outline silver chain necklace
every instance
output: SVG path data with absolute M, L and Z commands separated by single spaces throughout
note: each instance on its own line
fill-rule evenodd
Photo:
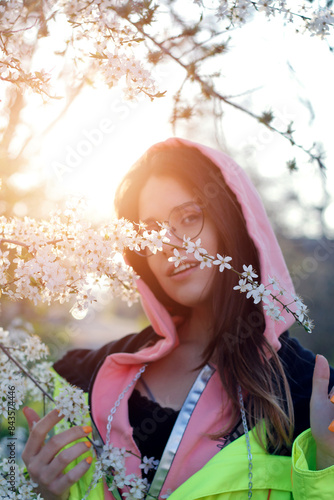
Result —
M 249 478 L 248 487 L 248 499 L 252 498 L 252 489 L 253 485 L 252 481 L 253 477 L 253 471 L 252 455 L 250 443 L 249 433 L 246 416 L 243 398 L 241 388 L 239 384 L 238 389 L 239 401 L 243 427 L 245 435 L 247 447 L 248 457 L 248 480 Z
M 113 418 L 116 411 L 125 395 L 131 387 L 135 384 L 142 374 L 146 370 L 147 364 L 144 364 L 139 370 L 135 376 L 125 389 L 122 392 L 119 396 L 109 414 L 108 418 L 107 429 L 106 440 L 106 444 L 108 447 L 110 441 L 111 423 L 112 425 Z
M 248 456 L 248 499 L 252 498 L 252 490 L 253 484 L 252 482 L 253 476 L 252 469 L 253 471 L 252 455 L 250 443 L 249 433 L 244 404 L 241 388 L 242 387 L 238 386 L 238 391 L 239 401 L 243 427 L 246 440 Z M 115 413 L 121 402 L 130 388 L 134 385 L 144 372 L 146 370 L 147 364 L 146 364 L 141 367 L 132 380 L 128 385 L 122 392 L 117 399 L 114 405 L 110 411 L 108 418 L 106 440 L 106 445 L 109 446 L 110 438 L 111 426 Z

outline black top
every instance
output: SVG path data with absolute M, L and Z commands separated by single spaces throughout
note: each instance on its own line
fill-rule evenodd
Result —
M 145 455 L 148 459 L 152 457 L 157 460 L 160 460 L 178 415 L 180 412 L 168 407 L 163 408 L 157 402 L 153 402 L 145 396 L 141 395 L 139 391 L 135 389 L 130 397 L 128 402 L 129 412 L 129 418 L 130 424 L 133 428 L 133 437 L 143 458 Z M 149 484 L 152 480 L 154 475 L 154 470 L 151 470 L 147 475 L 143 473 L 143 477 L 147 477 Z

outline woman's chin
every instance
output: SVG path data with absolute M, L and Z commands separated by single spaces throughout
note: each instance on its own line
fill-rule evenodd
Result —
M 188 290 L 184 290 L 179 294 L 168 294 L 174 301 L 178 303 L 182 306 L 187 307 L 192 309 L 197 308 L 202 308 L 209 307 L 210 302 L 211 303 L 209 294 L 203 294 L 203 289 L 197 290 L 192 284 Z

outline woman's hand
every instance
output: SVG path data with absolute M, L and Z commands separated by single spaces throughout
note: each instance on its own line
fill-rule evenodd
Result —
M 26 466 L 32 480 L 39 485 L 38 492 L 42 495 L 45 500 L 67 500 L 69 495 L 69 488 L 83 476 L 90 466 L 91 459 L 83 460 L 72 469 L 65 474 L 63 472 L 66 466 L 81 455 L 86 452 L 91 445 L 89 441 L 77 443 L 66 449 L 60 452 L 63 447 L 78 439 L 85 437 L 92 430 L 91 427 L 73 427 L 52 437 L 45 443 L 46 436 L 52 429 L 63 417 L 59 417 L 57 410 L 53 410 L 41 419 L 35 411 L 27 407 L 24 410 L 24 414 L 28 422 L 30 433 L 27 443 L 22 454 L 22 458 Z
M 329 398 L 328 393 L 328 388 L 330 373 L 328 362 L 324 356 L 318 355 L 316 361 L 313 378 L 313 386 L 310 407 L 311 430 L 317 446 L 317 469 L 319 470 L 334 465 L 334 433 L 327 429 L 334 420 L 334 405 Z M 334 422 L 333 424 L 333 432 L 334 430 Z

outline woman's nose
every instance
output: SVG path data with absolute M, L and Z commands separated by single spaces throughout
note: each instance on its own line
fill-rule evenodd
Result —
M 167 255 L 173 255 L 173 251 L 175 247 L 182 247 L 182 241 L 174 235 L 172 231 L 168 230 L 166 234 L 166 235 L 169 240 L 169 242 L 163 244 L 163 252 Z

